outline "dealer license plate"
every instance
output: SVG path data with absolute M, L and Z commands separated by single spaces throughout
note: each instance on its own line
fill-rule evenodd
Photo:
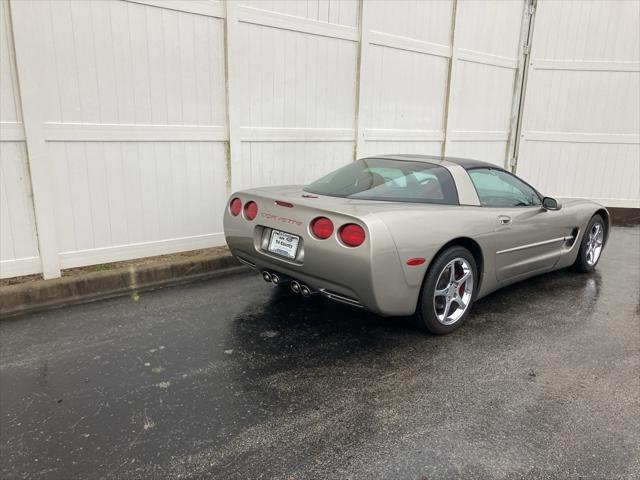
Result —
M 276 230 L 272 230 L 270 241 L 268 247 L 268 251 L 288 258 L 295 259 L 300 238 L 299 236 Z

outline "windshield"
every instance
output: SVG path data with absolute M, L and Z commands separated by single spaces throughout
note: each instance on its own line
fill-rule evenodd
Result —
M 325 176 L 305 187 L 304 191 L 315 194 L 347 198 L 388 201 L 451 204 L 458 205 L 458 197 L 453 178 L 447 169 L 441 166 L 424 162 L 369 158 L 359 160 L 343 167 Z

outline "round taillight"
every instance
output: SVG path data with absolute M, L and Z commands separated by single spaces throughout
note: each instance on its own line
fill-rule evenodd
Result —
M 258 207 L 256 203 L 252 201 L 250 201 L 245 205 L 244 209 L 244 213 L 247 220 L 252 220 L 256 218 L 258 211 Z
M 339 235 L 342 242 L 351 247 L 356 247 L 360 245 L 364 242 L 365 238 L 365 233 L 364 229 L 360 226 L 356 224 L 346 224 L 340 228 Z
M 332 234 L 334 230 L 334 226 L 331 220 L 325 217 L 318 217 L 311 222 L 311 230 L 314 235 L 315 236 L 320 239 L 325 239 L 329 238 Z
M 236 197 L 236 198 L 232 199 L 231 203 L 230 204 L 230 210 L 231 214 L 235 216 L 239 215 L 242 209 L 242 203 L 240 199 Z

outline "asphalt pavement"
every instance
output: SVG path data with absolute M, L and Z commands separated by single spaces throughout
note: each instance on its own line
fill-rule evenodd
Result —
M 434 337 L 413 328 L 407 319 L 384 318 L 317 298 L 306 300 L 265 283 L 257 274 L 243 274 L 0 321 L 0 476 L 4 479 L 329 479 L 640 479 L 640 227 L 615 228 L 596 273 L 589 275 L 560 271 L 522 282 L 479 300 L 463 328 L 448 336 Z

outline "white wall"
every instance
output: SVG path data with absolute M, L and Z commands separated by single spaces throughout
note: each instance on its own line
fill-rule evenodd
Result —
M 526 91 L 522 137 L 517 171 L 548 195 L 594 198 L 608 206 L 640 208 L 640 2 L 634 1 L 539 1 L 536 14 L 531 57 Z
M 529 26 L 525 0 L 495 1 L 436 0 L 432 1 L 286 0 L 0 0 L 0 154 L 0 278 L 40 271 L 53 278 L 64 268 L 213 246 L 223 244 L 221 217 L 231 190 L 260 185 L 303 183 L 363 155 L 403 152 L 468 156 L 507 166 L 513 151 L 524 61 L 523 34 Z M 579 3 L 543 2 L 535 22 L 533 59 L 529 74 L 519 171 L 549 193 L 572 193 L 603 199 L 605 204 L 631 204 L 638 199 L 638 48 L 636 3 L 626 2 L 586 7 Z M 558 149 L 557 132 L 585 132 L 613 143 L 569 143 Z M 595 183 L 593 174 L 574 174 L 585 163 L 606 181 Z M 583 61 L 596 59 L 600 72 L 592 74 Z M 559 60 L 578 60 L 568 72 Z M 553 174 L 551 166 L 562 165 L 562 177 Z

